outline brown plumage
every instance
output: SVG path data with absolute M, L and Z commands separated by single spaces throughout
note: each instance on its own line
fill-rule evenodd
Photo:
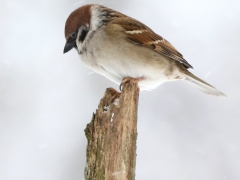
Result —
M 96 72 L 119 84 L 121 83 L 122 79 L 127 77 L 138 82 L 141 89 L 146 90 L 153 89 L 165 82 L 178 80 L 182 80 L 195 86 L 206 93 L 219 96 L 224 96 L 226 95 L 193 74 L 187 70 L 192 67 L 184 58 L 182 54 L 164 38 L 157 34 L 151 29 L 149 27 L 138 21 L 114 10 L 97 4 L 89 4 L 81 7 L 72 12 L 66 21 L 65 30 L 66 46 L 65 44 L 64 54 L 73 48 L 77 50 L 84 64 Z

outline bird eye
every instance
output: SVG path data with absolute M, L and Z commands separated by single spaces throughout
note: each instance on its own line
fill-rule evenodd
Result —
M 69 36 L 73 39 L 76 39 L 77 36 L 75 32 L 74 32 Z

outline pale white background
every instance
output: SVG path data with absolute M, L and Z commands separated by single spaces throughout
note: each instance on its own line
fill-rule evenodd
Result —
M 107 87 L 119 87 L 98 74 L 92 74 L 90 70 L 84 67 L 76 52 L 72 51 L 63 55 L 64 40 L 64 27 L 66 19 L 71 11 L 84 4 L 95 2 L 115 9 L 142 21 L 172 43 L 184 56 L 194 68 L 192 72 L 215 86 L 228 95 L 228 99 L 207 95 L 185 83 L 181 82 L 167 83 L 150 92 L 140 92 L 139 108 L 136 180 L 236 180 L 240 179 L 240 41 L 240 0 L 234 0 L 160 0 L 143 1 L 135 0 L 124 0 L 118 1 L 108 0 L 96 1 L 58 0 L 0 0 L 0 7 L 0 123 L 0 180 L 82 180 L 85 162 L 86 139 L 84 135 L 84 129 L 98 105 L 99 101 Z

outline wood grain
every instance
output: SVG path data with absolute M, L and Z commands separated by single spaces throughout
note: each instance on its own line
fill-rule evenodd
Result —
M 100 102 L 98 108 L 91 121 L 86 127 L 85 132 L 88 141 L 87 150 L 87 160 L 85 170 L 85 180 L 135 180 L 136 151 L 137 129 L 137 116 L 139 92 L 138 83 L 128 82 L 123 85 L 123 87 L 121 94 L 112 88 L 108 88 Z

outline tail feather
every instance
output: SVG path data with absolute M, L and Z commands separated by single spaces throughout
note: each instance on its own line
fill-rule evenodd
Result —
M 187 82 L 196 87 L 205 93 L 218 96 L 226 96 L 225 94 L 218 90 L 214 87 L 197 77 L 190 72 L 189 71 L 185 71 L 184 74 L 186 82 Z

